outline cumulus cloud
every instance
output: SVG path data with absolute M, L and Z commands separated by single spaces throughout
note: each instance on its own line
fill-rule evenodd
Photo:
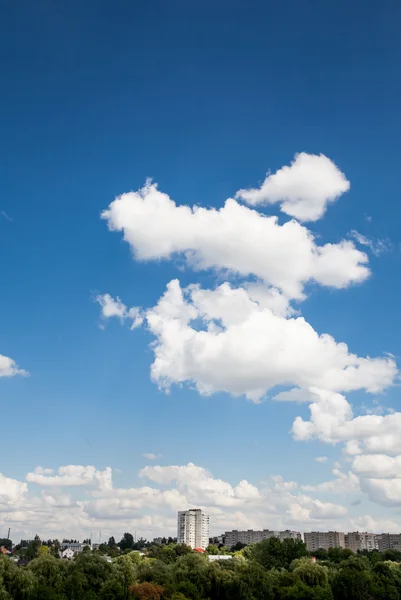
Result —
M 248 291 L 242 288 L 233 289 L 227 282 L 214 290 L 203 290 L 198 285 L 182 289 L 178 280 L 173 280 L 168 285 L 165 293 L 154 308 L 147 310 L 145 314 L 148 327 L 156 338 L 156 343 L 152 346 L 155 356 L 151 369 L 152 378 L 163 388 L 168 389 L 172 383 L 192 382 L 199 392 L 206 395 L 223 390 L 234 395 L 244 395 L 250 400 L 259 401 L 271 387 L 282 385 L 297 385 L 305 389 L 314 385 L 326 390 L 350 391 L 363 388 L 370 392 L 380 391 L 392 383 L 397 373 L 395 362 L 391 357 L 367 358 L 351 354 L 344 343 L 338 343 L 328 334 L 319 334 L 301 317 L 287 319 L 274 314 L 269 308 L 261 306 L 250 297 Z M 276 395 L 275 400 L 310 398 L 313 391 L 298 391 Z M 314 412 L 323 410 L 323 402 L 311 405 Z M 352 410 L 345 399 L 333 396 L 338 403 L 342 401 L 347 410 Z M 304 437 L 300 432 L 301 423 L 297 423 L 298 438 Z M 310 429 L 312 425 L 303 425 Z
M 0 473 L 0 511 L 6 509 L 23 498 L 27 491 L 27 484 L 11 478 L 6 477 Z
M 334 480 L 312 485 L 303 485 L 302 489 L 306 491 L 343 494 L 347 494 L 353 492 L 358 492 L 360 488 L 359 483 L 359 478 L 351 471 L 344 473 L 339 468 L 334 468 L 332 472 L 335 477 Z
M 142 325 L 143 319 L 142 313 L 140 308 L 136 307 L 129 308 L 121 301 L 119 297 L 115 299 L 109 294 L 105 294 L 96 296 L 96 300 L 101 307 L 101 315 L 106 319 L 116 317 L 122 322 L 125 320 L 131 321 L 131 330 L 132 330 Z
M 0 355 L 0 377 L 12 377 L 16 375 L 21 375 L 25 376 L 28 375 L 28 372 L 22 369 L 20 369 L 14 360 L 4 355 Z
M 266 484 L 258 486 L 244 479 L 235 484 L 216 478 L 206 468 L 190 463 L 184 465 L 148 466 L 140 471 L 139 476 L 147 480 L 146 484 L 138 487 L 115 488 L 112 484 L 111 472 L 106 485 L 95 485 L 96 475 L 87 476 L 94 471 L 99 474 L 108 472 L 89 467 L 66 466 L 58 468 L 56 476 L 44 475 L 42 467 L 37 468 L 27 479 L 29 483 L 16 481 L 0 475 L 0 526 L 11 526 L 16 535 L 26 536 L 29 532 L 36 531 L 44 537 L 87 537 L 94 529 L 101 529 L 105 535 L 121 536 L 123 532 L 136 530 L 149 538 L 155 535 L 174 535 L 176 528 L 176 512 L 191 506 L 200 506 L 211 514 L 212 535 L 234 527 L 279 528 L 328 527 L 327 522 L 348 517 L 346 508 L 337 503 L 327 502 L 298 491 L 297 482 L 287 482 L 277 475 Z M 73 496 L 63 490 L 67 485 L 78 486 Z M 39 495 L 31 484 L 45 485 Z
M 39 466 L 39 471 L 36 470 L 26 475 L 26 481 L 37 484 L 41 486 L 55 486 L 59 487 L 70 486 L 84 486 L 91 485 L 96 486 L 102 489 L 111 489 L 112 481 L 112 474 L 110 466 L 102 471 L 97 470 L 94 466 L 69 465 L 60 467 L 57 475 L 49 475 L 44 472 L 46 471 Z
M 329 203 L 333 202 L 341 195 L 350 189 L 350 183 L 345 176 L 331 160 L 323 154 L 314 155 L 303 152 L 295 155 L 294 159 L 290 166 L 284 166 L 273 174 L 269 173 L 260 188 L 240 189 L 235 196 L 254 206 L 258 205 L 280 203 L 281 211 L 301 221 L 316 221 L 323 216 Z
M 346 453 L 350 455 L 367 454 L 387 454 L 392 455 L 401 454 L 401 412 L 384 415 L 364 415 L 354 417 L 351 405 L 342 394 L 316 389 L 312 389 L 316 396 L 316 401 L 310 405 L 310 420 L 305 420 L 300 417 L 296 418 L 293 424 L 292 431 L 296 440 L 306 440 L 315 438 L 327 443 L 346 442 Z
M 263 215 L 240 204 L 233 199 L 228 199 L 223 207 L 218 210 L 199 207 L 179 206 L 166 194 L 159 191 L 154 183 L 148 182 L 140 191 L 123 194 L 116 198 L 102 214 L 110 230 L 123 232 L 124 238 L 130 245 L 137 260 L 149 260 L 170 259 L 177 255 L 183 256 L 188 264 L 195 270 L 214 269 L 233 272 L 245 277 L 252 275 L 290 298 L 302 299 L 304 295 L 303 288 L 307 282 L 314 281 L 325 286 L 344 288 L 351 284 L 364 281 L 370 274 L 367 255 L 356 249 L 351 241 L 342 241 L 336 244 L 317 245 L 313 235 L 309 230 L 294 220 L 280 225 L 276 217 Z
M 321 494 L 363 492 L 378 503 L 392 505 L 398 502 L 399 482 L 397 457 L 401 454 L 401 413 L 355 415 L 344 393 L 362 389 L 370 393 L 381 392 L 393 384 L 399 375 L 395 361 L 391 354 L 374 358 L 353 354 L 344 343 L 338 342 L 329 334 L 319 333 L 301 316 L 294 303 L 305 299 L 310 283 L 339 289 L 366 280 L 370 274 L 367 257 L 350 239 L 321 245 L 310 230 L 297 221 L 315 221 L 323 216 L 329 204 L 350 188 L 349 180 L 328 157 L 300 153 L 291 164 L 268 176 L 259 189 L 240 190 L 235 196 L 253 206 L 278 203 L 283 212 L 296 218 L 281 225 L 276 217 L 263 215 L 230 197 L 220 209 L 178 205 L 149 181 L 142 189 L 118 196 L 102 214 L 110 230 L 122 232 L 137 261 L 182 259 L 193 271 L 212 270 L 236 280 L 236 286 L 226 282 L 213 289 L 203 289 L 198 285 L 181 286 L 178 280 L 170 281 L 165 292 L 153 308 L 129 308 L 119 299 L 106 294 L 97 297 L 104 318 L 117 317 L 121 322 L 132 321 L 132 329 L 143 323 L 155 338 L 151 346 L 154 356 L 151 372 L 152 379 L 167 392 L 173 384 L 188 383 L 205 395 L 222 391 L 258 402 L 273 388 L 279 387 L 272 399 L 278 402 L 309 402 L 310 418 L 296 417 L 292 427 L 293 438 L 300 441 L 314 439 L 331 444 L 341 443 L 352 466 L 347 474 L 334 465 L 334 480 L 312 485 L 303 485 L 277 478 L 265 489 L 243 480 L 236 485 L 214 478 L 207 470 L 193 464 L 163 467 L 155 465 L 145 467 L 139 475 L 164 489 L 156 489 L 150 485 L 124 490 L 95 490 L 93 498 L 80 504 L 81 509 L 92 518 L 108 518 L 116 512 L 123 518 L 137 518 L 144 505 L 156 508 L 204 504 L 222 523 L 224 510 L 235 511 L 239 523 L 254 524 L 260 515 L 284 515 L 287 524 L 345 518 L 347 510 L 343 506 L 313 498 L 303 492 Z M 389 476 L 385 478 L 367 470 L 368 462 L 357 461 L 369 455 L 382 455 Z M 353 229 L 350 236 L 377 255 L 385 250 L 386 240 L 371 240 Z M 148 452 L 144 457 L 154 461 L 158 456 Z M 252 519 L 245 513 L 250 506 L 253 512 Z M 35 474 L 49 480 L 60 476 L 50 476 Z M 316 457 L 317 462 L 324 462 L 327 457 Z
M 258 500 L 261 494 L 257 488 L 245 480 L 242 480 L 237 486 L 233 487 L 228 483 L 221 480 L 215 480 L 207 470 L 192 463 L 188 463 L 188 465 L 180 466 L 148 466 L 140 471 L 140 476 L 148 479 L 156 483 L 164 485 L 174 482 L 178 484 L 178 488 L 189 501 L 208 505 L 233 506 L 249 501 Z
M 327 462 L 327 457 L 325 456 L 317 456 L 319 457 L 315 457 L 315 461 L 320 463 L 324 463 Z

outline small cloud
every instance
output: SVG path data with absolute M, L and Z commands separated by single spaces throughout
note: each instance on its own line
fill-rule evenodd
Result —
M 391 251 L 393 248 L 392 242 L 388 238 L 382 239 L 377 239 L 369 238 L 360 233 L 356 230 L 352 230 L 349 234 L 358 243 L 369 248 L 375 256 L 379 256 L 384 253 Z
M 356 500 L 352 502 L 351 501 L 351 506 L 357 506 L 361 504 L 361 500 Z
M 318 456 L 320 457 L 315 457 L 315 461 L 321 463 L 323 463 L 327 461 L 327 457 L 325 456 Z
M 143 453 L 142 456 L 147 459 L 150 460 L 155 460 L 159 458 L 163 455 L 151 453 Z
M 372 217 L 370 215 L 366 214 L 365 215 L 365 220 L 370 223 L 372 222 Z
M 0 211 L 0 215 L 8 221 L 11 222 L 13 222 L 13 219 L 5 212 L 7 211 L 1 210 Z
M 97 295 L 95 299 L 97 303 L 101 306 L 102 312 L 102 317 L 105 319 L 116 317 L 122 322 L 127 319 L 131 321 L 130 329 L 132 330 L 141 326 L 144 320 L 142 310 L 138 307 L 129 308 L 121 301 L 119 297 L 115 299 L 109 294 L 105 294 L 103 295 Z M 100 328 L 104 330 L 104 325 L 101 324 Z

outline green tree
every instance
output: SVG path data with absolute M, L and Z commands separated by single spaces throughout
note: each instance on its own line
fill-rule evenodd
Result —
M 339 570 L 333 579 L 332 586 L 333 595 L 335 600 L 371 600 L 373 593 L 373 580 L 372 573 L 367 569 L 363 560 L 358 558 L 353 558 L 343 562 L 343 566 Z
M 310 558 L 307 557 L 299 559 L 295 559 L 290 565 L 290 569 L 297 578 L 310 587 L 323 586 L 323 587 L 328 585 L 328 568 L 315 563 Z
M 34 574 L 32 571 L 21 568 L 18 568 L 14 574 L 9 591 L 11 595 L 14 600 L 33 600 L 35 596 L 35 591 L 37 586 L 37 582 Z
M 216 555 L 220 554 L 218 546 L 215 544 L 209 544 L 209 545 L 206 549 L 206 553 L 210 555 Z
M 119 544 L 121 551 L 132 549 L 134 546 L 134 539 L 131 533 L 124 533 L 124 534 Z
M 249 546 L 246 551 L 250 558 L 255 560 L 267 569 L 276 568 L 288 568 L 292 561 L 297 558 L 300 558 L 308 554 L 305 544 L 301 540 L 285 539 L 282 543 L 277 537 L 272 537 L 252 546 Z
M 137 570 L 134 564 L 129 555 L 126 554 L 117 558 L 114 563 L 114 566 L 117 573 L 122 584 L 124 594 L 123 599 L 128 598 L 128 591 L 130 587 L 134 584 L 137 574 Z
M 83 581 L 85 593 L 91 591 L 95 594 L 98 594 L 106 581 L 109 578 L 113 571 L 112 565 L 101 555 L 94 553 L 87 553 L 81 552 L 74 561 L 75 566 L 81 571 L 85 578 Z
M 230 548 L 230 551 L 233 552 L 239 551 L 246 547 L 246 544 L 244 544 L 241 542 L 237 542 L 235 545 Z
M 385 562 L 378 562 L 373 569 L 373 588 L 375 600 L 400 600 L 400 588 L 401 578 L 399 573 L 400 568 L 397 562 L 392 564 L 397 565 L 395 569 Z

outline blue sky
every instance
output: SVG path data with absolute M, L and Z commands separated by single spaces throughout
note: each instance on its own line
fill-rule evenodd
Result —
M 401 7 L 392 2 L 365 3 L 225 2 L 184 3 L 76 2 L 60 5 L 44 2 L 5 3 L 0 38 L 3 81 L 0 228 L 2 275 L 0 352 L 30 374 L 1 377 L 3 455 L 0 488 L 18 512 L 13 514 L 5 503 L 0 522 L 18 533 L 60 534 L 74 527 L 77 536 L 93 527 L 118 534 L 130 527 L 149 537 L 174 530 L 175 510 L 197 503 L 210 510 L 213 530 L 218 533 L 226 528 L 287 526 L 296 529 L 365 528 L 401 530 L 396 445 L 372 451 L 360 432 L 361 458 L 343 452 L 351 434 L 339 433 L 335 442 L 317 430 L 306 439 L 295 439 L 290 430 L 297 415 L 309 420 L 309 403 L 271 401 L 280 390 L 299 386 L 299 377 L 264 393 L 257 403 L 216 386 L 210 396 L 198 392 L 196 377 L 173 377 L 169 395 L 150 376 L 156 338 L 147 321 L 131 332 L 128 319 L 105 319 L 96 298 L 105 294 L 146 311 L 156 306 L 170 281 L 179 278 L 182 288 L 194 283 L 209 291 L 227 281 L 236 290 L 258 277 L 250 258 L 248 275 L 228 272 L 226 263 L 199 270 L 179 256 L 164 257 L 154 249 L 154 261 L 132 259 L 143 239 L 150 247 L 157 242 L 151 215 L 131 245 L 123 241 L 123 232 L 111 232 L 101 215 L 119 194 L 139 190 L 150 176 L 176 204 L 219 209 L 242 188 L 260 188 L 268 171 L 274 174 L 300 154 L 328 156 L 351 185 L 314 220 L 296 222 L 314 235 L 316 246 L 348 240 L 368 256 L 370 276 L 346 280 L 341 289 L 310 280 L 305 285 L 305 300 L 288 300 L 318 334 L 327 333 L 357 356 L 384 359 L 389 352 L 397 363 L 400 350 L 398 321 L 400 248 L 399 158 L 400 120 Z M 369 394 L 364 380 L 355 391 L 330 387 L 330 392 L 345 394 L 356 415 L 381 411 L 376 428 L 386 436 L 399 432 L 398 412 L 390 424 L 384 418 L 399 406 L 396 367 Z M 75 481 L 46 480 L 67 465 L 93 466 L 99 471 L 111 466 L 116 497 L 127 487 L 142 500 L 125 509 L 109 503 L 109 472 L 105 484 L 74 471 Z M 267 204 L 253 205 L 239 199 L 238 205 L 267 218 L 276 215 L 279 228 L 292 219 L 271 197 Z M 334 460 L 348 477 L 342 494 L 333 494 L 331 488 L 305 491 L 302 487 L 331 481 Z M 245 479 L 266 498 L 272 489 L 277 500 L 269 511 L 235 487 Z M 219 489 L 218 479 L 226 483 L 219 496 L 203 497 L 193 484 L 200 476 Z M 236 258 L 246 256 L 240 240 L 215 236 Z M 172 213 L 177 228 L 163 233 L 174 246 L 187 225 Z M 219 373 L 234 366 L 223 355 L 214 367 Z M 376 477 L 384 461 L 391 466 L 387 480 Z M 254 238 L 253 224 L 243 220 L 244 237 Z M 147 500 L 145 486 L 154 487 L 155 506 Z M 347 256 L 337 270 L 343 274 L 354 260 Z M 208 364 L 197 364 L 207 378 L 214 377 Z M 197 466 L 183 472 L 172 468 L 190 463 Z M 38 466 L 55 470 L 50 473 L 33 473 Z M 153 462 L 142 456 L 145 452 L 159 455 Z M 273 251 L 265 260 L 270 264 L 278 260 Z M 132 226 L 123 210 L 123 228 Z M 49 516 L 43 521 L 39 508 L 44 506 Z M 237 344 L 247 354 L 247 342 Z M 196 469 L 208 469 L 215 479 Z M 205 241 L 200 254 L 212 246 Z

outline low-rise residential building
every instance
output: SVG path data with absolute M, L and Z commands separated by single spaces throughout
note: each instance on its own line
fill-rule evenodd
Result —
M 281 540 L 288 539 L 297 539 L 302 540 L 302 536 L 299 532 L 287 530 L 283 531 L 275 531 L 266 529 L 257 531 L 253 530 L 242 531 L 234 530 L 225 532 L 224 537 L 226 547 L 230 549 L 238 543 L 248 545 L 253 543 L 257 543 L 270 538 L 275 537 Z
M 65 550 L 69 547 L 74 553 L 78 553 L 82 552 L 86 544 L 85 545 L 80 543 L 81 542 L 64 542 L 60 544 L 60 550 Z
M 155 538 L 154 538 L 152 543 L 157 545 L 161 545 L 166 543 L 167 542 L 166 538 L 162 537 L 157 537 Z
M 208 555 L 208 558 L 209 562 L 223 561 L 228 560 L 232 560 L 234 556 L 230 555 Z
M 61 559 L 68 559 L 70 560 L 74 558 L 75 554 L 73 550 L 70 548 L 68 547 L 63 550 L 61 550 L 59 551 L 59 555 Z
M 345 534 L 342 532 L 333 531 L 325 532 L 304 532 L 304 541 L 306 545 L 308 550 L 312 552 L 320 549 L 339 548 L 345 548 Z

